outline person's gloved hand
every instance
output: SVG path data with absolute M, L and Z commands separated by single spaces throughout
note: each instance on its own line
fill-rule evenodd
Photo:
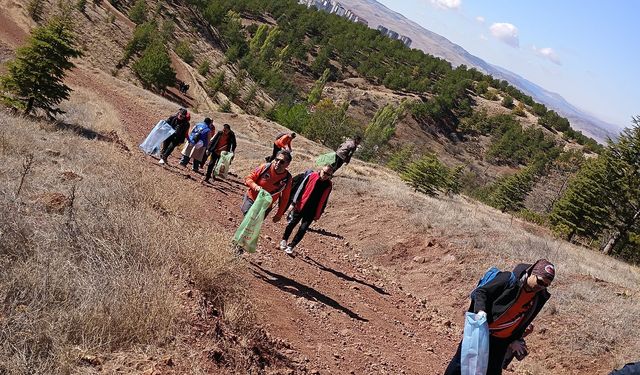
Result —
M 256 184 L 253 188 L 253 190 L 257 193 L 259 193 L 262 189 L 262 187 Z
M 522 360 L 527 354 L 528 356 L 528 350 L 526 344 L 523 340 L 516 340 L 510 344 L 510 347 L 513 352 L 518 360 Z

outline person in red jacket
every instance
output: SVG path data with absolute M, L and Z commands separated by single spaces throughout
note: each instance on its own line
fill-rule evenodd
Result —
M 292 183 L 292 176 L 287 170 L 292 158 L 291 154 L 285 151 L 280 151 L 272 162 L 261 165 L 252 172 L 245 180 L 245 185 L 250 187 L 244 197 L 241 209 L 244 216 L 253 204 L 260 190 L 265 189 L 272 197 L 272 203 L 265 215 L 266 218 L 276 201 L 279 200 L 277 213 L 273 216 L 273 222 L 278 222 L 281 218 L 286 210 Z
M 331 179 L 333 175 L 333 168 L 328 165 L 323 167 L 320 171 L 310 173 L 304 179 L 295 194 L 292 203 L 292 210 L 288 224 L 284 232 L 280 245 L 280 249 L 285 251 L 286 254 L 292 255 L 295 247 L 303 238 L 312 222 L 319 220 L 326 207 L 332 187 Z M 299 228 L 292 242 L 288 244 L 287 242 L 293 230 L 298 223 L 301 223 Z

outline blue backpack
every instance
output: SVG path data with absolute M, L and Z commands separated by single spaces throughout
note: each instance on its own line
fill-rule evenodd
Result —
M 477 287 L 478 288 L 485 285 L 492 281 L 497 275 L 500 271 L 497 267 L 492 267 L 487 270 L 483 276 L 479 281 L 476 287 L 472 292 L 470 296 L 472 300 L 475 300 Z M 514 273 L 510 271 L 509 282 L 509 287 L 514 285 L 516 281 L 516 277 Z

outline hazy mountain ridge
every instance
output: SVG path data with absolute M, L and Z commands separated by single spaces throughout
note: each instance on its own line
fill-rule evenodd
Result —
M 497 78 L 506 80 L 519 89 L 536 100 L 566 117 L 574 128 L 599 141 L 605 141 L 609 136 L 614 138 L 621 127 L 601 120 L 571 104 L 559 94 L 549 91 L 519 75 L 501 67 L 489 63 L 478 57 L 473 55 L 460 46 L 410 20 L 401 14 L 390 9 L 375 0 L 340 0 L 346 7 L 368 20 L 370 27 L 375 28 L 380 24 L 401 34 L 406 35 L 413 40 L 412 46 L 435 56 L 440 57 L 450 62 L 455 66 L 464 64 L 470 67 L 474 67 Z

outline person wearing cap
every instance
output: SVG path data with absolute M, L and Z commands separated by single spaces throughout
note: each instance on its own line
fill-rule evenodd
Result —
M 499 272 L 494 279 L 475 289 L 475 296 L 468 310 L 480 316 L 485 316 L 487 320 L 490 334 L 489 343 L 489 353 L 487 375 L 502 375 L 502 367 L 505 356 L 508 349 L 522 357 L 527 354 L 527 348 L 521 339 L 536 316 L 550 297 L 547 290 L 555 276 L 555 266 L 545 259 L 540 259 L 533 264 L 519 264 L 512 270 L 516 278 L 515 283 L 511 282 L 511 272 Z M 445 371 L 445 375 L 461 375 L 461 341 L 456 353 Z
M 192 171 L 198 172 L 200 165 L 203 161 L 205 155 L 205 151 L 210 139 L 215 129 L 214 125 L 211 119 L 207 117 L 201 122 L 196 124 L 191 131 L 187 139 L 187 141 L 182 151 L 182 158 L 179 165 L 186 167 L 192 157 L 193 159 Z
M 291 141 L 296 138 L 296 133 L 293 132 L 289 134 L 283 133 L 277 136 L 276 140 L 274 141 L 272 155 L 264 158 L 268 162 L 274 160 L 277 154 L 282 150 L 286 151 L 290 153 L 292 152 Z
M 351 158 L 355 152 L 360 143 L 361 143 L 362 137 L 358 135 L 353 138 L 354 139 L 349 139 L 340 145 L 336 151 L 336 157 L 335 161 L 332 165 L 334 172 L 338 170 L 343 164 L 349 164 Z
M 189 130 L 190 113 L 184 108 L 180 108 L 176 114 L 169 117 L 166 122 L 176 131 L 163 142 L 159 164 L 163 165 L 166 164 L 168 156 L 173 152 L 174 148 L 183 143 L 187 137 Z
M 287 207 L 292 184 L 292 177 L 290 173 L 287 169 L 292 160 L 291 154 L 285 151 L 280 151 L 272 161 L 258 166 L 250 175 L 245 178 L 245 185 L 249 188 L 244 196 L 241 208 L 242 215 L 246 214 L 255 201 L 260 190 L 264 190 L 272 196 L 272 202 L 270 207 L 265 213 L 265 218 L 274 206 L 276 201 L 278 201 L 277 211 L 273 218 L 273 222 L 278 222 L 282 217 Z
M 209 155 L 209 160 L 204 182 L 209 182 L 216 164 L 219 159 L 221 154 L 223 151 L 235 153 L 236 147 L 236 140 L 235 133 L 231 130 L 230 125 L 225 123 L 222 130 L 217 132 L 208 146 L 206 154 Z

